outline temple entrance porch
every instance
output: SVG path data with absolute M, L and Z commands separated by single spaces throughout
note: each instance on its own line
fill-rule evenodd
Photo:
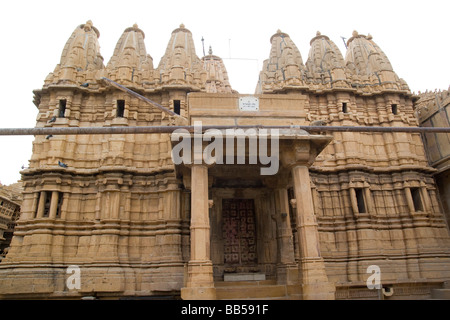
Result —
M 202 149 L 192 148 L 194 162 L 176 165 L 178 177 L 182 178 L 185 188 L 191 191 L 190 259 L 187 267 L 185 287 L 181 289 L 181 298 L 186 299 L 217 299 L 215 281 L 219 281 L 230 273 L 255 273 L 262 274 L 276 283 L 299 287 L 302 299 L 334 299 L 334 285 L 328 282 L 323 259 L 320 254 L 318 232 L 313 208 L 309 172 L 308 168 L 319 153 L 332 140 L 329 136 L 311 135 L 301 130 L 292 129 L 277 135 L 277 152 L 276 157 L 280 167 L 274 174 L 262 175 L 262 163 L 233 165 L 228 164 L 204 163 Z M 296 262 L 294 258 L 294 244 L 289 215 L 288 183 L 293 186 L 295 198 L 293 202 L 295 208 L 296 234 L 300 258 Z M 181 133 L 178 135 L 190 138 L 190 133 Z M 245 154 L 247 160 L 250 154 L 247 147 Z M 181 139 L 172 139 L 173 146 Z

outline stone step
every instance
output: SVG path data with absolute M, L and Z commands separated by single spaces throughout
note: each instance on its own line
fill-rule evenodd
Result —
M 276 280 L 263 280 L 259 281 L 221 281 L 215 282 L 215 286 L 218 287 L 232 287 L 237 286 L 241 287 L 250 286 L 258 286 L 277 285 Z
M 221 300 L 234 299 L 258 299 L 277 298 L 281 298 L 286 297 L 286 286 L 282 285 L 259 285 L 255 286 L 254 285 L 250 286 L 217 286 L 216 291 L 217 299 Z
M 275 280 L 265 280 L 263 281 L 241 281 L 229 282 L 221 281 L 215 283 L 217 299 L 219 300 L 244 299 L 249 300 L 253 299 L 272 300 L 278 300 L 291 298 L 300 295 L 300 286 L 294 286 L 278 285 Z
M 224 282 L 231 281 L 262 281 L 266 280 L 266 275 L 263 273 L 228 273 L 224 274 Z
M 432 289 L 431 292 L 431 299 L 449 300 L 450 300 L 450 289 Z

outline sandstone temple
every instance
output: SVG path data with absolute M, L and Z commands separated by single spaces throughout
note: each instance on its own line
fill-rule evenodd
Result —
M 405 81 L 396 74 L 389 60 L 371 36 L 353 32 L 344 56 L 330 38 L 318 32 L 312 37 L 306 61 L 287 33 L 278 31 L 270 37 L 271 49 L 255 82 L 256 93 L 243 95 L 232 88 L 223 59 L 211 52 L 201 58 L 197 56 L 191 32 L 182 24 L 172 32 L 164 56 L 156 63 L 144 45 L 145 33 L 135 25 L 124 30 L 109 61 L 105 63 L 99 48 L 100 31 L 89 21 L 75 28 L 63 49 L 60 61 L 46 78 L 42 88 L 34 91 L 34 103 L 37 108 L 36 128 L 106 128 L 192 126 L 196 123 L 211 127 L 230 126 L 286 126 L 291 128 L 279 130 L 276 174 L 260 174 L 268 163 L 251 157 L 250 142 L 243 145 L 243 158 L 237 159 L 238 148 L 224 146 L 224 157 L 237 161 L 220 163 L 202 161 L 202 153 L 192 147 L 193 162 L 175 163 L 172 150 L 196 133 L 68 134 L 36 135 L 29 167 L 22 171 L 23 200 L 10 250 L 0 265 L 0 298 L 53 298 L 57 299 L 158 297 L 192 299 L 275 298 L 283 299 L 425 299 L 446 288 L 450 279 L 450 237 L 445 215 L 434 175 L 439 169 L 429 163 L 420 133 L 364 131 L 370 127 L 419 127 L 414 105 L 416 98 Z M 361 126 L 361 131 L 327 133 L 326 126 Z M 310 132 L 297 127 L 316 124 L 324 126 L 324 132 Z M 201 147 L 209 141 L 206 133 L 200 131 Z M 78 285 L 69 285 L 74 273 L 77 269 Z M 265 136 L 255 128 L 257 141 L 261 142 Z M 379 275 L 378 281 L 369 286 L 369 278 Z M 266 151 L 276 152 L 273 144 Z

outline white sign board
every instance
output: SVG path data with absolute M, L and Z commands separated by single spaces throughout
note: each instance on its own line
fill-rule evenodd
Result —
M 259 111 L 259 99 L 256 97 L 250 96 L 246 96 L 248 97 L 240 97 L 239 100 L 239 110 L 242 111 Z

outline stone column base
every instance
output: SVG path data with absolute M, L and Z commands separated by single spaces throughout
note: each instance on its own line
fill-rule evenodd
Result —
M 302 296 L 303 300 L 335 300 L 335 290 L 336 290 L 334 285 L 328 282 L 317 282 L 319 283 L 303 284 L 302 287 Z
M 279 264 L 281 265 L 277 265 L 277 283 L 279 284 L 283 284 L 292 285 L 299 284 L 299 269 L 297 265 L 285 265 Z
M 181 289 L 181 298 L 184 300 L 212 300 L 216 299 L 216 290 L 214 286 L 213 273 L 213 269 L 212 262 L 208 260 L 204 260 L 200 261 L 189 261 L 187 268 L 187 276 L 186 287 Z
M 322 258 L 318 257 L 319 258 L 308 258 L 302 259 L 301 264 L 301 271 L 302 275 L 301 277 L 303 300 L 335 300 L 335 293 L 336 289 L 334 284 L 329 281 L 325 271 L 325 267 L 324 262 Z

